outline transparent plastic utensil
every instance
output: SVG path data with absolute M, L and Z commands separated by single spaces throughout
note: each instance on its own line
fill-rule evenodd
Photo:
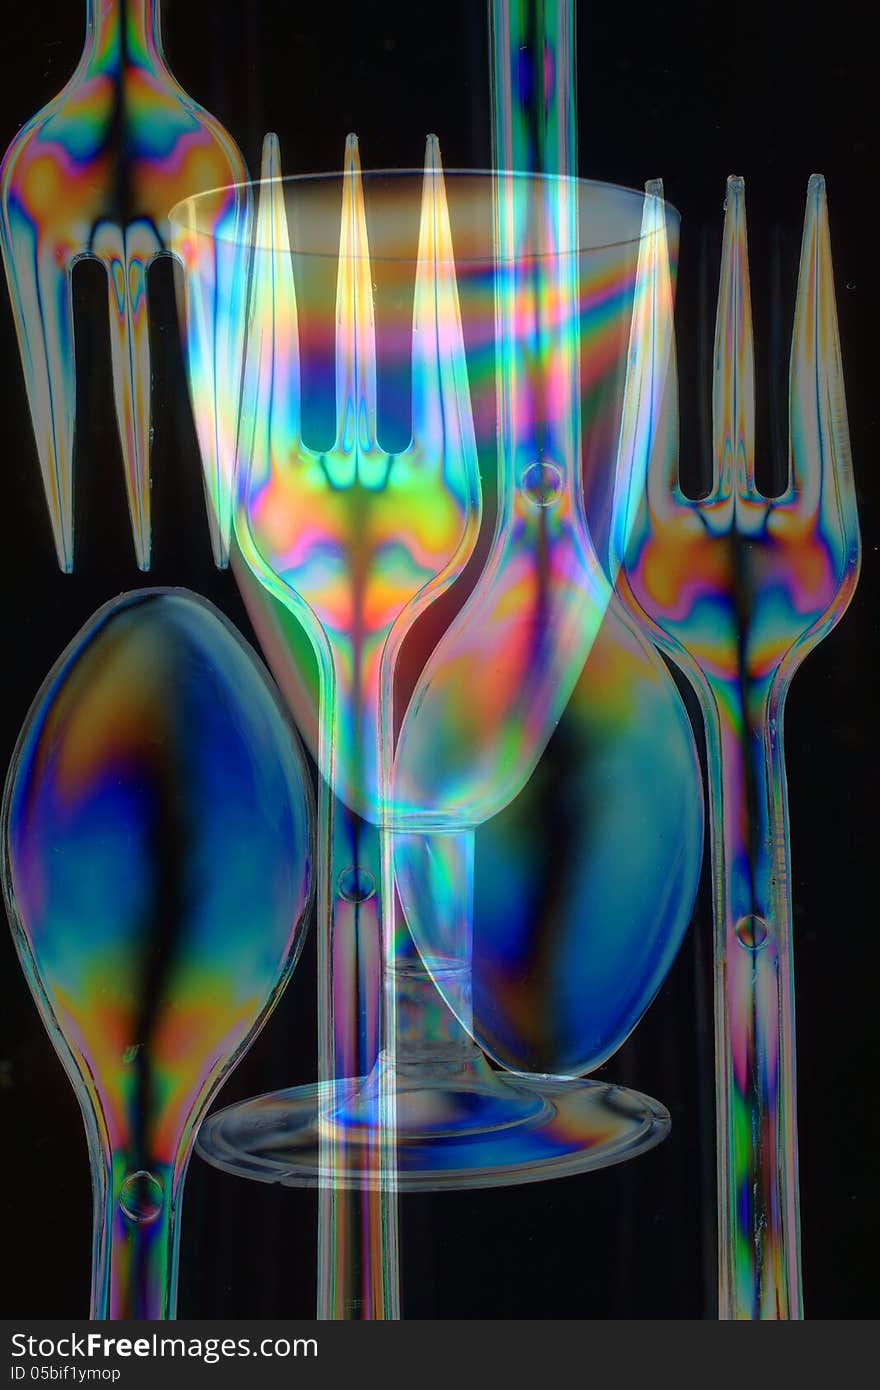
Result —
M 428 138 L 418 243 L 405 267 L 413 277 L 411 365 L 412 438 L 408 447 L 389 454 L 377 444 L 377 349 L 366 213 L 356 138 L 347 139 L 336 291 L 336 440 L 327 451 L 310 448 L 301 437 L 299 289 L 295 285 L 277 143 L 268 136 L 256 229 L 239 440 L 236 539 L 243 555 L 261 582 L 293 611 L 311 638 L 320 668 L 323 742 L 318 761 L 326 783 L 343 802 L 377 824 L 385 819 L 390 740 L 387 724 L 396 651 L 414 620 L 460 571 L 475 545 L 480 513 L 479 475 L 446 199 L 436 137 Z
M 498 497 L 495 529 L 487 561 L 473 591 L 436 643 L 405 712 L 395 753 L 393 795 L 396 824 L 412 829 L 473 827 L 501 811 L 525 786 L 571 697 L 611 600 L 617 561 L 608 574 L 600 562 L 587 519 L 583 459 L 589 453 L 593 471 L 643 479 L 668 383 L 673 307 L 657 292 L 661 250 L 676 244 L 677 217 L 661 237 L 656 200 L 611 187 L 570 179 L 500 175 L 497 196 L 501 251 L 495 291 L 498 308 Z M 514 229 L 534 234 L 529 254 L 516 251 Z M 610 524 L 624 534 L 631 522 L 625 508 L 617 506 Z M 559 234 L 563 250 L 539 253 L 545 237 Z
M 447 709 L 418 692 L 403 732 L 397 765 L 411 781 L 413 752 L 432 782 L 424 807 L 479 823 L 456 836 L 396 835 L 397 885 L 410 927 L 451 1010 L 493 1059 L 517 1071 L 577 1077 L 595 1068 L 619 1046 L 659 987 L 689 921 L 702 857 L 702 808 L 693 735 L 666 666 L 647 640 L 633 630 L 616 598 L 584 575 L 588 565 L 571 559 L 581 530 L 581 550 L 598 567 L 589 524 L 596 514 L 595 474 L 612 474 L 613 448 L 601 458 L 594 324 L 578 310 L 590 276 L 578 264 L 578 186 L 569 179 L 548 180 L 538 205 L 524 193 L 529 183 L 497 174 L 499 374 L 502 470 L 530 481 L 535 507 L 502 517 L 485 585 L 496 598 L 471 604 L 440 646 L 456 666 L 483 652 L 479 683 L 458 671 L 446 681 Z M 492 0 L 494 158 L 497 167 L 569 175 L 576 172 L 574 5 L 568 0 Z M 659 390 L 638 366 L 654 371 L 655 336 L 662 336 L 662 317 L 643 319 L 641 301 L 652 286 L 652 257 L 641 254 L 633 302 L 628 381 L 612 402 L 620 407 L 621 442 Z M 467 929 L 452 896 L 464 876 L 463 864 L 472 866 Z M 514 661 L 517 645 L 523 649 L 507 691 L 497 676 L 503 660 Z M 655 232 L 650 202 L 641 217 L 646 251 Z M 584 438 L 592 444 L 593 476 L 583 477 Z M 564 492 L 571 496 L 570 513 L 551 524 Z M 449 774 L 465 764 L 458 789 Z M 501 475 L 502 499 L 510 494 L 510 481 Z M 464 732 L 465 756 L 453 747 Z M 589 206 L 582 211 L 588 240 Z
M 489 559 L 471 595 L 434 647 L 403 717 L 394 764 L 395 868 L 409 927 L 441 993 L 464 1027 L 498 1061 L 515 1069 L 574 1077 L 600 1065 L 631 1030 L 657 990 L 689 919 L 699 871 L 703 817 L 692 737 L 671 676 L 631 631 L 599 562 L 590 530 L 581 463 L 589 447 L 594 471 L 643 477 L 660 429 L 671 347 L 672 306 L 659 291 L 669 275 L 657 201 L 649 196 L 623 212 L 620 223 L 632 233 L 609 248 L 590 247 L 601 189 L 579 195 L 582 250 L 559 258 L 549 255 L 502 270 L 496 292 L 501 302 L 499 517 Z M 505 859 L 505 833 L 515 834 L 530 804 L 535 806 L 534 842 L 557 835 L 562 843 L 585 821 L 581 871 L 592 878 L 591 908 L 569 905 L 578 875 L 547 881 L 547 904 L 519 914 L 541 873 L 525 845 L 507 877 L 522 889 L 505 944 L 503 917 L 485 905 L 465 931 L 452 896 L 472 876 L 465 900 L 475 912 L 480 900 L 479 873 L 494 881 L 491 862 Z M 540 762 L 566 719 L 570 738 L 586 760 L 593 796 L 553 817 Z M 655 845 L 659 892 L 636 913 L 620 870 L 635 825 L 643 835 L 634 857 Z M 665 849 L 644 817 L 650 803 L 652 770 L 677 749 L 681 762 L 669 764 L 668 815 L 681 811 L 681 838 Z M 532 456 L 542 432 L 557 439 L 559 488 L 529 492 L 529 469 L 511 461 Z M 652 712 L 663 750 L 639 739 L 639 711 L 629 708 L 626 679 L 618 679 L 614 698 L 620 718 L 602 710 L 616 663 L 645 698 L 643 735 Z M 629 794 L 633 799 L 618 825 L 620 856 L 603 858 L 598 827 L 604 814 L 620 812 Z M 618 785 L 603 794 L 596 730 L 607 733 L 606 760 L 621 754 Z M 530 223 L 516 181 L 501 175 L 498 196 L 503 211 L 512 197 L 517 222 Z M 562 332 L 554 313 L 566 293 L 575 295 L 571 321 Z M 549 302 L 542 353 L 537 348 L 543 295 Z M 616 510 L 610 526 L 625 535 L 630 521 Z M 616 324 L 607 307 L 609 281 L 615 284 Z M 559 211 L 549 194 L 538 203 L 545 216 Z M 532 1016 L 532 1006 L 551 1014 L 545 1029 Z M 602 911 L 617 895 L 620 920 Z M 600 976 L 607 987 L 596 997 L 592 986 Z M 537 240 L 553 230 L 533 223 Z M 571 418 L 555 413 L 564 399 Z
M 204 601 L 184 590 L 142 590 L 114 600 L 95 615 L 56 663 L 30 710 L 13 757 L 3 799 L 3 882 L 13 936 L 29 986 L 82 1109 L 88 1142 L 94 1201 L 91 1314 L 94 1319 L 171 1318 L 175 1313 L 182 1195 L 189 1157 L 207 1107 L 264 1023 L 286 983 L 301 948 L 312 883 L 312 790 L 295 734 L 261 663 L 225 619 Z
M 797 1155 L 794 1001 L 788 820 L 782 715 L 789 682 L 803 659 L 839 620 L 849 603 L 858 577 L 860 546 L 835 302 L 824 178 L 813 175 L 808 187 L 791 353 L 789 479 L 780 497 L 764 497 L 755 483 L 754 366 L 743 179 L 728 179 L 714 358 L 713 414 L 714 472 L 710 494 L 695 501 L 684 496 L 678 482 L 674 420 L 666 435 L 670 447 L 651 452 L 646 475 L 621 481 L 622 512 L 630 518 L 631 544 L 617 542 L 623 592 L 652 635 L 688 677 L 700 700 L 707 740 L 714 882 L 719 1213 L 719 1305 L 722 1318 L 796 1318 L 802 1315 Z
M 703 813 L 700 772 L 692 731 L 682 702 L 664 662 L 645 636 L 623 623 L 616 598 L 607 610 L 572 697 L 529 781 L 504 810 L 469 831 L 443 835 L 394 834 L 395 881 L 407 921 L 436 986 L 460 1022 L 492 1060 L 520 1074 L 574 1078 L 595 1070 L 615 1052 L 638 1022 L 665 979 L 690 920 L 702 863 Z M 466 923 L 456 897 L 462 893 L 463 863 L 473 870 L 464 897 L 469 909 Z
M 142 571 L 150 565 L 150 352 L 146 276 L 151 262 L 169 248 L 168 213 L 187 194 L 233 184 L 242 189 L 248 173 L 237 147 L 220 123 L 185 93 L 167 67 L 162 48 L 160 0 L 87 0 L 87 39 L 77 68 L 63 89 L 16 134 L 0 168 L 0 239 L 59 567 L 69 573 L 74 563 L 73 459 L 76 403 L 72 271 L 82 258 L 97 259 L 107 271 L 114 394 L 136 558 Z M 201 335 L 199 392 L 203 402 L 223 404 L 213 385 L 237 357 L 241 345 L 214 335 L 211 321 Z M 230 437 L 230 423 L 220 415 L 204 433 L 203 448 L 215 452 L 211 436 Z M 216 214 L 219 220 L 244 218 L 248 209 L 221 201 Z M 235 292 L 221 260 L 215 268 L 219 295 Z M 216 558 L 223 560 L 222 525 L 214 535 Z
M 366 1189 L 375 1189 L 370 1218 L 362 1223 L 359 1202 L 333 1181 L 347 1146 L 348 1126 L 332 1106 L 322 1129 L 322 1166 L 328 1175 L 332 1230 L 322 1246 L 319 1307 L 330 1316 L 390 1317 L 397 1313 L 394 1203 L 394 1159 L 394 995 L 387 982 L 396 947 L 390 922 L 391 870 L 376 829 L 386 820 L 392 725 L 392 682 L 397 652 L 408 628 L 463 567 L 476 541 L 480 510 L 479 477 L 443 177 L 435 137 L 427 145 L 417 249 L 410 250 L 411 344 L 404 349 L 411 368 L 412 431 L 409 445 L 391 454 L 377 443 L 377 349 L 366 213 L 356 139 L 347 140 L 336 286 L 335 359 L 336 433 L 331 449 L 314 450 L 302 439 L 301 356 L 313 330 L 309 315 L 301 325 L 277 140 L 267 139 L 256 224 L 239 436 L 235 537 L 243 557 L 261 583 L 297 617 L 312 644 L 318 667 L 321 862 L 319 868 L 319 1076 L 323 1082 L 353 1084 L 376 1062 L 377 1085 L 367 1102 L 368 1126 L 376 1141 L 358 1148 Z M 369 1230 L 364 1249 L 355 1253 L 362 1224 Z

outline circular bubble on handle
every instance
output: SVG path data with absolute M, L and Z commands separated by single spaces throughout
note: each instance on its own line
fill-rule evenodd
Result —
M 205 601 L 183 590 L 141 590 L 118 598 L 95 615 L 60 658 L 31 707 L 7 782 L 4 807 L 6 893 L 18 951 L 43 1019 L 86 1110 L 95 1113 L 102 1142 L 134 1172 L 162 1173 L 188 1154 L 199 1117 L 276 1002 L 301 949 L 312 878 L 312 790 L 298 742 L 261 662 L 226 620 Z M 133 1180 L 119 1194 L 124 1207 Z
M 462 835 L 396 834 L 394 872 L 409 927 L 443 997 L 483 1049 L 510 1070 L 571 1077 L 593 1071 L 621 1045 L 651 1003 L 672 963 L 690 919 L 702 862 L 703 807 L 699 766 L 689 721 L 670 673 L 651 645 L 621 620 L 617 606 L 610 607 L 568 707 L 528 784 L 502 812 L 473 829 L 472 975 L 466 996 L 444 987 L 451 942 L 451 906 L 461 895 L 452 882 L 467 883 L 470 871 L 451 862 L 461 852 Z

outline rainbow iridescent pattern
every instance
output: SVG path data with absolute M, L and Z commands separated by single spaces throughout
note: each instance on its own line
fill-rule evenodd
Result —
M 422 193 L 409 173 L 361 176 L 352 138 L 344 177 L 282 180 L 276 146 L 268 139 L 254 246 L 240 245 L 241 277 L 251 280 L 237 464 L 235 547 L 257 581 L 237 571 L 268 656 L 335 792 L 360 815 L 395 823 L 473 824 L 496 812 L 526 782 L 582 671 L 611 592 L 590 529 L 608 530 L 607 490 L 615 459 L 633 473 L 644 472 L 655 403 L 662 397 L 672 318 L 657 290 L 657 198 L 570 179 L 440 173 L 436 142 L 430 141 Z M 190 318 L 214 295 L 210 279 L 199 283 L 198 258 L 226 239 L 198 196 L 174 211 L 175 245 L 192 252 Z M 457 614 L 454 594 L 433 613 L 426 611 L 462 569 L 477 542 L 480 476 L 491 505 L 492 533 L 483 537 L 479 580 Z M 393 681 L 403 686 L 404 727 L 393 780 L 378 765 L 393 743 L 378 727 L 390 719 Z M 284 609 L 308 636 L 307 656 Z M 316 717 L 319 678 L 325 703 Z M 387 430 L 395 446 L 378 446 Z
M 4 795 L 5 885 L 15 939 L 31 989 L 84 1110 L 95 1194 L 93 1317 L 173 1317 L 180 1202 L 189 1153 L 206 1107 L 269 1013 L 297 957 L 311 881 L 311 792 L 295 740 L 261 666 L 230 626 L 210 606 L 183 591 L 143 591 L 118 599 L 97 614 L 58 662 L 35 702 L 20 739 Z
M 859 536 L 838 336 L 824 179 L 814 175 L 808 191 L 792 345 L 790 383 L 790 472 L 786 489 L 775 499 L 762 495 L 755 483 L 754 368 L 743 181 L 729 179 L 714 358 L 714 479 L 708 496 L 691 501 L 678 486 L 675 425 L 670 413 L 644 476 L 621 479 L 620 510 L 627 515 L 631 544 L 617 540 L 629 605 L 690 679 L 701 700 L 706 730 L 713 829 L 718 1050 L 721 1312 L 724 1317 L 771 1318 L 801 1316 L 791 919 L 785 768 L 782 739 L 783 707 L 789 683 L 800 662 L 842 615 L 855 587 L 859 562 Z
M 656 292 L 660 241 L 656 198 L 574 180 L 501 175 L 497 195 L 503 225 L 499 240 L 507 250 L 497 269 L 498 347 L 492 384 L 497 392 L 497 415 L 480 441 L 497 456 L 497 500 L 494 532 L 479 582 L 432 649 L 403 718 L 394 770 L 394 815 L 397 824 L 435 828 L 478 825 L 503 809 L 528 782 L 580 678 L 613 593 L 592 535 L 627 523 L 603 512 L 603 494 L 616 462 L 626 477 L 643 475 L 653 440 L 655 404 L 663 399 L 672 329 L 671 309 Z M 539 253 L 545 236 L 555 245 L 558 223 L 575 220 L 578 250 Z M 515 253 L 516 232 L 533 228 L 530 254 Z
M 595 538 L 610 524 L 602 498 L 615 461 L 637 473 L 651 444 L 654 403 L 663 398 L 672 314 L 656 291 L 661 235 L 655 200 L 569 178 L 575 164 L 572 7 L 550 0 L 539 9 L 503 0 L 492 7 L 496 162 L 501 170 L 541 170 L 541 175 L 498 173 L 493 180 L 497 480 L 494 534 L 477 585 L 436 643 L 405 711 L 396 756 L 393 795 L 395 825 L 448 833 L 395 835 L 395 870 L 408 924 L 453 1012 L 493 1057 L 514 1068 L 575 1076 L 597 1065 L 622 1041 L 657 989 L 686 927 L 699 871 L 702 819 L 693 743 L 682 706 L 657 658 L 622 620 Z M 650 792 L 654 777 L 668 785 L 668 815 L 680 815 L 677 850 L 666 845 Z M 611 853 L 611 823 L 631 854 L 644 854 L 639 892 L 626 899 L 625 852 Z M 568 779 L 555 766 L 547 743 L 569 749 Z M 571 856 L 552 853 L 555 840 L 579 845 Z M 627 697 L 637 688 L 643 700 L 637 712 Z
M 372 261 L 356 139 L 347 142 L 338 254 L 306 258 L 306 272 L 296 285 L 277 142 L 267 140 L 256 230 L 239 441 L 235 537 L 247 563 L 263 585 L 293 611 L 312 643 L 320 679 L 319 767 L 322 773 L 322 829 L 325 855 L 319 942 L 321 1079 L 345 1078 L 354 1059 L 361 1016 L 369 1039 L 393 1055 L 395 1024 L 385 1014 L 379 945 L 387 931 L 390 881 L 378 864 L 367 861 L 382 891 L 356 906 L 338 891 L 339 873 L 365 862 L 348 847 L 348 808 L 377 823 L 387 816 L 391 738 L 391 681 L 403 636 L 418 616 L 460 573 L 476 542 L 480 511 L 479 475 L 446 195 L 436 139 L 429 138 L 415 242 L 406 258 L 383 265 Z M 375 1142 L 365 1155 L 365 1180 L 381 1187 L 359 1214 L 357 1203 L 336 1192 L 328 1198 L 330 1222 L 319 1250 L 319 1304 L 331 1310 L 343 1307 L 350 1284 L 358 1284 L 372 1316 L 392 1316 L 397 1305 L 394 1094 L 384 1070 L 369 1117 Z M 326 451 L 305 443 L 301 403 L 308 390 L 308 359 L 320 354 L 321 266 L 336 273 L 331 379 L 335 385 L 335 435 Z M 380 360 L 382 385 L 409 380 L 410 414 L 400 448 L 392 452 L 380 444 L 377 381 Z M 323 1163 L 332 1171 L 345 1147 L 345 1132 L 329 1120 L 322 1131 Z M 380 358 L 374 312 L 374 283 L 393 312 Z M 333 244 L 326 214 L 317 232 L 322 250 Z M 335 814 L 329 800 L 330 787 L 339 799 Z
M 0 176 L 0 238 L 59 566 L 66 571 L 73 569 L 73 449 L 76 405 L 72 270 L 82 257 L 96 258 L 107 269 L 114 392 L 137 562 L 143 570 L 150 564 L 150 362 L 146 275 L 153 258 L 169 249 L 168 215 L 173 205 L 194 192 L 241 183 L 247 171 L 234 142 L 219 123 L 185 93 L 169 71 L 162 53 L 159 0 L 89 0 L 87 38 L 80 62 L 64 89 L 19 131 L 5 155 Z M 225 311 L 192 323 L 193 386 L 209 488 L 227 458 L 215 441 L 233 436 L 237 400 L 214 391 L 218 374 L 227 379 L 240 352 L 240 317 Z M 211 212 L 219 226 L 237 225 L 248 216 L 238 188 L 217 193 Z M 240 288 L 220 256 L 211 266 L 222 300 L 234 300 Z M 223 522 L 212 526 L 216 558 L 224 559 Z
M 397 984 L 415 968 L 405 917 L 395 911 L 390 843 L 406 830 L 464 830 L 494 815 L 526 785 L 581 676 L 612 595 L 587 524 L 588 500 L 607 528 L 607 488 L 614 461 L 651 444 L 644 420 L 656 398 L 672 321 L 656 291 L 658 233 L 655 198 L 571 179 L 440 173 L 436 141 L 429 140 L 425 174 L 360 174 L 352 138 L 343 177 L 282 180 L 275 137 L 267 137 L 253 244 L 239 247 L 250 290 L 234 507 L 233 565 L 268 658 L 316 753 L 321 771 L 319 944 L 319 1075 L 322 1084 L 364 1074 L 383 1055 L 369 1123 L 375 1125 L 374 1150 L 349 1160 L 346 1126 L 326 1119 L 322 1172 L 356 1171 L 377 1200 L 345 1212 L 345 1194 L 321 1195 L 332 1211 L 319 1241 L 319 1306 L 339 1317 L 355 1296 L 377 1316 L 394 1310 L 394 1106 L 383 1107 L 382 1080 L 392 1092 Z M 627 1030 L 658 985 L 689 915 L 699 838 L 699 793 L 678 699 L 661 669 L 663 716 L 677 753 L 684 835 L 683 871 L 647 944 L 648 962 L 633 992 L 609 1003 L 609 1038 Z M 573 999 L 564 1037 L 544 1044 L 563 1070 L 593 1061 Z M 196 197 L 174 214 L 175 231 L 210 257 L 218 236 Z M 526 924 L 511 952 L 541 949 L 578 952 L 564 928 L 551 946 L 539 920 Z M 478 539 L 480 473 L 492 517 L 464 584 L 434 602 L 465 566 Z M 449 922 L 463 923 L 473 891 L 472 875 L 455 873 Z M 429 959 L 437 955 L 430 916 L 412 928 Z M 374 890 L 354 900 L 339 885 L 364 877 Z M 395 700 L 404 716 L 397 761 L 392 761 Z M 671 866 L 663 846 L 652 861 L 661 874 Z M 498 249 L 504 207 L 513 219 Z M 466 952 L 454 964 L 460 976 L 471 971 Z M 523 1040 L 524 1065 L 540 1051 Z M 493 943 L 500 981 L 504 946 Z
M 371 819 L 380 819 L 381 749 L 388 746 L 389 691 L 382 691 L 406 628 L 462 568 L 475 543 L 479 518 L 479 476 L 447 208 L 436 140 L 429 141 L 417 246 L 400 266 L 411 306 L 411 336 L 407 334 L 393 294 L 401 295 L 399 282 L 386 294 L 394 307 L 392 357 L 403 350 L 411 367 L 411 436 L 407 446 L 390 453 L 378 441 L 377 358 L 374 295 L 365 206 L 356 143 L 352 137 L 347 146 L 336 291 L 335 377 L 336 441 L 326 450 L 308 446 L 302 436 L 300 358 L 314 348 L 318 308 L 308 296 L 321 268 L 295 288 L 283 181 L 275 177 L 264 183 L 258 216 L 240 434 L 236 537 L 245 557 L 263 584 L 293 607 L 311 637 L 322 673 L 326 739 L 319 759 L 326 778 L 343 801 Z
M 442 995 L 477 1043 L 503 1066 L 522 1072 L 578 1077 L 596 1068 L 622 1044 L 662 984 L 689 922 L 702 862 L 703 816 L 699 769 L 689 721 L 667 669 L 649 642 L 624 624 L 618 602 L 612 599 L 565 712 L 528 783 L 505 809 L 468 833 L 394 836 L 396 883 L 408 925 Z

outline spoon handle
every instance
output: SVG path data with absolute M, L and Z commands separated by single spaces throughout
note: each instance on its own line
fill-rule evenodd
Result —
M 179 1251 L 180 1201 L 188 1158 L 174 1169 L 171 1165 L 153 1163 L 148 1171 L 126 1154 L 116 1154 L 109 1160 L 90 1143 L 94 1218 L 91 1303 L 90 1316 L 92 1320 L 166 1320 L 175 1318 Z
M 184 1189 L 181 1171 L 176 1175 L 169 1166 L 131 1171 L 128 1164 L 116 1161 L 113 1166 L 113 1186 L 106 1214 L 110 1231 L 110 1267 L 101 1291 L 106 1298 L 107 1312 L 91 1315 L 117 1319 L 174 1319 L 176 1307 L 179 1245 L 179 1199 Z

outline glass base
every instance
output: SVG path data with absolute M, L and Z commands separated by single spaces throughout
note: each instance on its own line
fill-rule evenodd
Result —
M 435 1067 L 412 1064 L 395 1069 L 396 1123 L 396 1187 L 403 1192 L 494 1187 L 553 1179 L 620 1163 L 659 1144 L 671 1130 L 666 1107 L 639 1092 L 596 1080 L 562 1081 L 544 1077 L 527 1077 L 495 1071 L 480 1056 L 479 1061 Z M 364 1188 L 379 1186 L 367 1145 L 376 1138 L 368 1120 L 376 1108 L 377 1080 L 374 1076 L 332 1084 L 299 1086 L 250 1099 L 210 1115 L 202 1125 L 196 1149 L 204 1160 L 223 1170 L 253 1180 L 290 1186 Z

